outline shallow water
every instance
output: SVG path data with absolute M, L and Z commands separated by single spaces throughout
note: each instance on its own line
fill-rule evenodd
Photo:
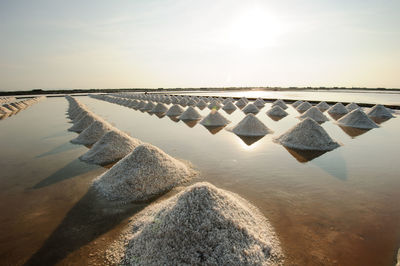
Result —
M 272 140 L 299 122 L 297 110 L 289 106 L 289 116 L 278 121 L 271 120 L 265 113 L 270 107 L 269 103 L 256 116 L 275 132 L 249 145 L 225 128 L 213 134 L 200 124 L 190 127 L 181 121 L 175 122 L 167 117 L 162 118 L 114 104 L 87 97 L 77 97 L 91 110 L 124 131 L 141 140 L 156 145 L 171 155 L 192 162 L 201 173 L 201 178 L 223 188 L 237 193 L 258 207 L 276 229 L 290 265 L 393 265 L 395 254 L 399 245 L 400 229 L 398 228 L 400 213 L 398 188 L 400 184 L 398 160 L 400 154 L 398 136 L 400 121 L 398 117 L 382 123 L 380 128 L 374 129 L 355 137 L 350 137 L 363 132 L 346 132 L 336 125 L 329 115 L 330 121 L 322 124 L 330 136 L 341 143 L 341 147 L 306 162 L 313 154 L 300 154 L 286 149 Z M 78 134 L 66 131 L 71 125 L 65 115 L 67 101 L 62 98 L 47 99 L 16 115 L 0 121 L 0 148 L 2 152 L 0 179 L 0 207 L 3 214 L 0 218 L 0 264 L 22 264 L 28 260 L 32 265 L 36 262 L 57 262 L 61 264 L 99 262 L 106 245 L 119 234 L 127 220 L 147 204 L 129 206 L 111 215 L 113 208 L 104 203 L 98 203 L 88 190 L 91 180 L 107 169 L 101 167 L 88 165 L 76 159 L 88 149 L 68 142 Z M 245 115 L 239 109 L 230 115 L 221 110 L 221 114 L 233 122 L 229 126 L 237 124 Z M 200 113 L 204 116 L 210 112 L 207 108 Z M 104 217 L 113 220 L 108 223 L 102 222 Z M 56 253 L 52 258 L 48 253 Z

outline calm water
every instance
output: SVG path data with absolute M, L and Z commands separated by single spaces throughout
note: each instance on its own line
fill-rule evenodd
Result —
M 250 201 L 261 210 L 275 228 L 284 248 L 289 265 L 393 265 L 399 243 L 400 195 L 398 189 L 400 185 L 398 160 L 400 153 L 398 136 L 400 120 L 395 118 L 385 122 L 380 127 L 355 137 L 338 127 L 332 119 L 322 125 L 333 138 L 341 143 L 341 147 L 307 162 L 272 140 L 299 122 L 298 112 L 291 107 L 287 109 L 289 116 L 279 121 L 272 120 L 264 113 L 271 107 L 268 103 L 257 116 L 274 132 L 249 146 L 226 128 L 213 135 L 200 124 L 190 127 L 181 121 L 175 122 L 167 117 L 162 118 L 114 104 L 86 97 L 78 97 L 91 110 L 134 137 L 157 146 L 173 156 L 191 161 L 201 173 L 201 178 L 223 188 L 237 193 Z M 2 152 L 0 163 L 0 207 L 4 215 L 0 215 L 0 264 L 22 264 L 32 257 L 37 261 L 41 259 L 64 264 L 101 262 L 101 255 L 107 244 L 119 234 L 129 217 L 144 206 L 134 206 L 127 212 L 122 213 L 110 223 L 102 223 L 105 211 L 98 206 L 88 190 L 91 180 L 106 170 L 101 167 L 88 165 L 76 159 L 88 149 L 68 142 L 77 135 L 66 130 L 71 125 L 65 116 L 67 101 L 62 98 L 47 99 L 16 115 L 0 121 L 0 148 Z M 230 115 L 219 111 L 232 122 L 230 126 L 237 124 L 245 115 L 238 109 Z M 50 260 L 46 255 L 50 251 L 58 255 L 57 259 Z M 205 116 L 210 111 L 206 109 L 200 112 Z M 54 247 L 56 243 L 63 243 L 60 248 Z M 386 95 L 386 101 L 391 101 L 391 95 Z

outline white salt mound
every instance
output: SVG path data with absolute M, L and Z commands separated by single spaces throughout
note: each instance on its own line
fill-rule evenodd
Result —
M 223 110 L 228 111 L 233 111 L 237 109 L 237 107 L 230 101 L 226 103 L 222 108 Z
M 355 109 L 337 121 L 337 123 L 344 126 L 357 128 L 364 129 L 370 129 L 380 127 L 372 120 L 360 109 Z
M 99 117 L 92 113 L 89 113 L 83 117 L 78 121 L 70 128 L 67 130 L 80 133 L 81 132 L 91 125 L 94 122 L 101 119 Z
M 263 136 L 267 134 L 273 132 L 265 126 L 254 114 L 251 113 L 246 115 L 246 117 L 241 120 L 232 130 L 236 135 L 243 136 L 255 137 L 259 136 Z
M 224 126 L 231 122 L 227 119 L 216 110 L 212 110 L 207 116 L 200 121 L 200 125 L 201 124 L 205 126 Z
M 237 101 L 236 104 L 237 107 L 242 108 L 247 105 L 247 101 L 246 101 L 242 99 L 241 99 Z
M 296 110 L 300 112 L 304 112 L 313 106 L 308 102 L 304 102 L 300 104 L 296 109 Z
M 192 185 L 176 195 L 155 205 L 150 206 L 139 214 L 137 219 L 132 220 L 126 232 L 117 243 L 111 246 L 107 253 L 110 264 L 131 265 L 284 265 L 284 256 L 280 247 L 280 243 L 269 222 L 258 209 L 236 194 L 223 190 L 205 182 Z
M 215 100 L 213 100 L 208 106 L 209 109 L 217 109 L 217 110 L 221 108 L 221 105 L 219 101 Z
M 357 105 L 357 104 L 353 102 L 351 103 L 350 103 L 345 106 L 348 111 L 350 112 L 356 109 L 360 108 L 361 107 Z
M 204 108 L 208 105 L 207 104 L 202 98 L 197 104 L 196 106 L 200 108 Z
M 141 111 L 148 111 L 152 110 L 155 106 L 153 102 L 149 101 L 144 107 L 140 108 Z
M 197 120 L 201 119 L 201 115 L 192 107 L 190 105 L 181 115 L 179 118 L 179 119 L 184 121 L 187 120 Z
M 257 114 L 259 111 L 258 107 L 252 103 L 247 104 L 249 105 L 245 105 L 247 106 L 243 108 L 242 111 L 246 114 L 250 113 Z
M 265 106 L 265 101 L 261 98 L 257 98 L 255 102 L 254 101 L 254 105 L 258 107 L 260 109 Z
M 125 133 L 115 128 L 108 132 L 98 141 L 93 145 L 93 147 L 80 157 L 81 160 L 89 163 L 101 165 L 105 165 L 116 162 L 121 159 L 134 150 L 138 146 L 143 143 L 137 139 L 131 137 Z
M 296 101 L 291 105 L 296 108 L 304 102 L 300 100 Z
M 153 197 L 161 194 L 171 189 L 177 185 L 189 180 L 196 173 L 191 168 L 184 163 L 170 156 L 158 148 L 149 144 L 145 143 L 136 147 L 132 152 L 95 180 L 93 184 L 95 188 L 109 200 L 117 200 L 126 202 L 141 201 L 147 200 Z
M 266 112 L 267 115 L 271 116 L 280 117 L 284 117 L 288 115 L 289 114 L 278 105 L 276 105 L 271 108 L 271 109 Z
M 160 103 L 159 103 L 149 112 L 154 113 L 156 113 L 163 114 L 167 112 L 168 110 L 168 109 L 164 104 Z
M 324 101 L 321 101 L 321 102 L 316 105 L 316 106 L 319 110 L 323 112 L 329 109 L 330 107 L 331 106 Z
M 343 115 L 348 113 L 348 111 L 344 105 L 341 103 L 339 102 L 337 103 L 330 108 L 329 108 L 327 112 L 330 114 L 337 115 Z
M 387 108 L 380 104 L 378 104 L 374 106 L 367 114 L 369 117 L 378 118 L 390 118 L 394 117 L 391 113 Z
M 300 119 L 311 118 L 315 121 L 318 122 L 322 122 L 329 121 L 329 120 L 320 110 L 320 109 L 315 106 L 310 108 L 307 111 L 300 116 Z
M 10 114 L 11 112 L 12 111 L 2 106 L 0 106 L 0 114 L 4 114 L 2 115 L 6 114 Z
M 181 115 L 184 111 L 184 110 L 180 105 L 176 104 L 174 104 L 166 113 L 167 116 L 177 116 Z
M 277 100 L 272 103 L 272 106 L 279 106 L 283 109 L 287 109 L 288 108 L 284 101 L 280 99 Z
M 333 140 L 321 126 L 317 122 L 310 118 L 306 118 L 291 129 L 275 140 L 284 146 L 290 148 L 304 150 L 312 150 L 327 151 L 332 150 L 340 146 L 339 144 Z
M 108 132 L 113 128 L 110 124 L 103 120 L 100 120 L 93 122 L 90 126 L 81 132 L 76 138 L 71 140 L 71 143 L 77 144 L 88 145 L 92 145 L 98 141 L 102 136 Z

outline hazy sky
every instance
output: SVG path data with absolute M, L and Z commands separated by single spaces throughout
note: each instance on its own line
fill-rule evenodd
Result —
M 17 90 L 37 88 L 99 88 L 241 86 L 327 86 L 400 87 L 400 1 L 370 0 L 289 0 L 285 1 L 181 0 L 131 0 L 127 1 L 107 0 L 86 1 L 30 0 L 0 0 L 0 90 Z

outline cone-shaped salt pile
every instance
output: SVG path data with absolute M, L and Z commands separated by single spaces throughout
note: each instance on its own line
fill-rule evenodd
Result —
M 183 98 L 179 101 L 179 104 L 184 107 L 187 106 L 188 101 L 185 97 Z
M 299 105 L 296 109 L 297 111 L 301 113 L 306 111 L 313 106 L 311 104 L 307 102 L 303 102 L 303 103 Z
M 5 104 L 2 106 L 8 109 L 13 112 L 15 112 L 19 110 L 13 106 L 9 104 Z
M 343 115 L 348 113 L 348 111 L 344 105 L 342 103 L 338 102 L 329 109 L 328 110 L 327 112 L 330 114 L 337 115 Z
M 153 102 L 149 101 L 144 107 L 140 108 L 140 111 L 148 111 L 152 110 L 155 106 Z
M 237 107 L 230 101 L 228 101 L 222 108 L 223 110 L 228 111 L 233 111 L 237 109 Z
M 202 98 L 197 104 L 196 106 L 201 109 L 204 109 L 207 105 L 207 104 Z
M 266 127 L 254 114 L 251 113 L 246 115 L 246 117 L 241 120 L 232 130 L 236 135 L 243 136 L 263 136 L 269 133 L 271 133 L 271 130 Z
M 255 102 L 254 101 L 254 105 L 258 107 L 260 109 L 265 106 L 265 103 L 263 99 L 261 98 L 257 98 Z
M 196 106 L 197 102 L 197 101 L 192 98 L 188 101 L 187 105 L 192 106 Z
M 78 121 L 70 128 L 67 130 L 79 133 L 86 129 L 88 127 L 94 122 L 100 119 L 99 117 L 92 113 L 89 113 L 83 117 Z
M 98 141 L 102 136 L 108 132 L 113 128 L 110 124 L 103 120 L 100 120 L 93 122 L 90 126 L 81 132 L 76 138 L 71 140 L 71 143 L 77 144 L 88 145 L 92 145 Z
M 194 171 L 188 166 L 182 162 L 170 156 L 158 148 L 149 144 L 142 144 L 135 148 L 132 152 L 95 180 L 94 187 L 109 200 L 118 200 L 131 202 L 147 200 L 155 196 L 165 192 L 171 189 L 177 185 L 189 180 L 194 175 Z
M 308 117 L 313 119 L 315 121 L 320 123 L 322 122 L 329 121 L 329 120 L 320 110 L 320 109 L 315 106 L 310 108 L 309 109 L 299 117 L 302 119 L 304 119 Z
M 165 104 L 159 103 L 149 112 L 154 113 L 163 114 L 167 112 L 168 110 L 168 108 L 164 105 Z
M 346 105 L 346 109 L 350 112 L 356 109 L 357 109 L 361 107 L 356 104 L 357 103 L 351 102 L 353 103 L 348 103 L 350 104 Z
M 208 106 L 209 109 L 217 109 L 217 110 L 221 108 L 221 105 L 219 101 L 217 100 L 213 100 Z
M 91 149 L 80 157 L 81 160 L 90 163 L 94 164 L 105 165 L 113 163 L 121 159 L 134 150 L 138 146 L 142 143 L 138 140 L 115 128 L 114 129 L 106 133 L 100 140 L 95 143 Z
M 269 116 L 278 117 L 284 117 L 288 115 L 288 113 L 279 106 L 277 105 L 276 105 L 271 108 L 271 109 L 267 111 L 267 115 Z
M 279 99 L 277 100 L 274 102 L 273 102 L 272 106 L 276 106 L 277 105 L 281 107 L 282 109 L 286 109 L 288 108 L 286 104 L 285 104 L 283 100 Z
M 179 118 L 179 119 L 184 121 L 187 120 L 197 120 L 201 119 L 201 115 L 192 107 L 190 105 L 181 115 Z
M 114 254 L 110 258 L 110 264 L 129 265 L 284 265 L 284 256 L 280 247 L 280 243 L 267 219 L 261 214 L 257 208 L 236 194 L 223 190 L 205 182 L 192 185 L 176 195 L 155 205 L 149 207 L 139 214 L 139 218 L 133 220 L 129 225 L 127 233 L 123 235 L 119 242 L 108 249 L 108 254 Z
M 176 116 L 180 116 L 184 111 L 184 110 L 180 105 L 176 104 L 174 104 L 166 113 L 166 115 L 171 117 Z
M 296 101 L 291 105 L 296 108 L 304 102 L 300 100 Z
M 321 102 L 316 105 L 316 106 L 319 110 L 323 112 L 329 109 L 330 108 L 329 103 L 328 105 L 325 101 L 321 101 Z
M 243 108 L 242 111 L 246 114 L 250 113 L 257 114 L 259 111 L 258 107 L 253 104 L 254 103 L 248 103 L 250 104 L 246 105 L 247 106 Z
M 391 113 L 387 108 L 380 104 L 378 104 L 374 106 L 367 114 L 369 117 L 378 118 L 390 118 L 394 117 Z
M 2 106 L 0 106 L 0 114 L 4 115 L 5 114 L 10 114 L 11 112 L 12 111 Z
M 140 110 L 146 106 L 147 102 L 143 101 L 140 101 L 134 108 L 138 110 Z
M 236 104 L 237 107 L 242 108 L 247 105 L 247 102 L 245 100 L 241 99 L 237 101 Z
M 200 121 L 200 125 L 201 124 L 205 126 L 224 126 L 231 122 L 223 116 L 216 110 L 212 110 L 205 118 Z
M 326 150 L 326 151 L 335 149 L 335 148 L 339 147 L 339 144 L 333 140 L 321 126 L 311 118 L 306 118 L 291 129 L 289 130 L 278 138 L 275 140 L 284 146 L 294 149 L 307 150 Z
M 337 121 L 338 124 L 344 126 L 357 128 L 364 129 L 368 129 L 375 128 L 379 127 L 376 123 L 369 118 L 361 109 L 355 109 Z

